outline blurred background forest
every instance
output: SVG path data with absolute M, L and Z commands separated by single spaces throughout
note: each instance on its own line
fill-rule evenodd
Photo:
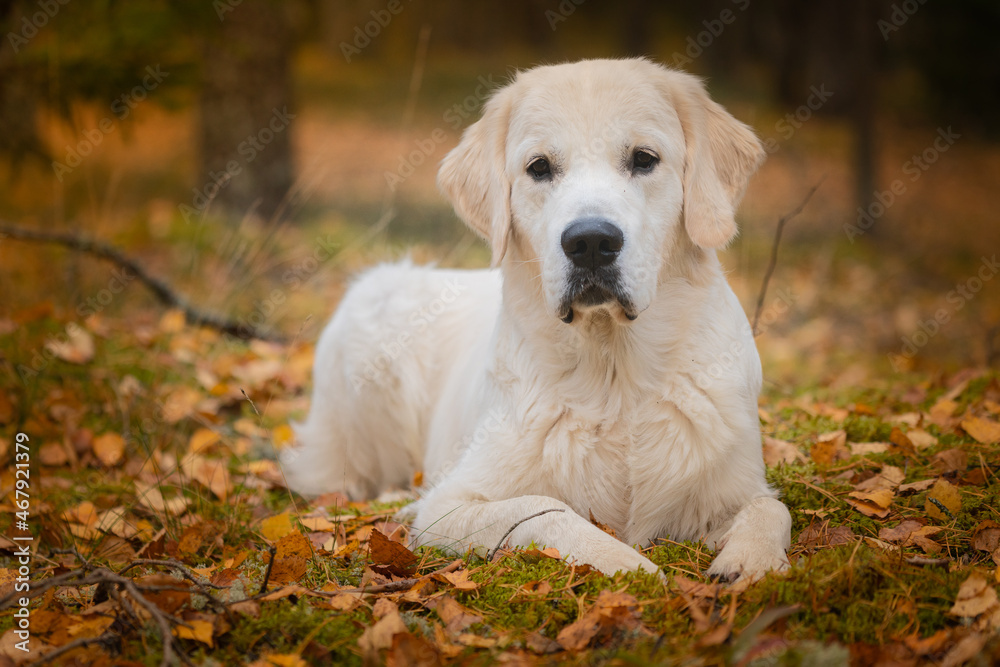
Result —
M 711 95 L 762 136 L 770 157 L 751 184 L 741 212 L 742 235 L 722 257 L 748 313 L 752 313 L 776 225 L 821 180 L 820 189 L 786 230 L 758 338 L 768 377 L 775 382 L 860 384 L 898 371 L 943 369 L 1000 362 L 1000 289 L 994 255 L 1000 248 L 999 199 L 1000 3 L 990 0 L 822 0 L 714 0 L 700 3 L 576 0 L 516 0 L 462 3 L 425 0 L 216 0 L 212 1 L 0 0 L 0 221 L 78 234 L 113 242 L 203 307 L 300 340 L 314 339 L 353 273 L 374 262 L 405 255 L 450 266 L 484 267 L 489 253 L 459 222 L 433 185 L 437 164 L 476 116 L 484 99 L 517 69 L 576 58 L 644 56 L 706 77 Z M 37 316 L 134 328 L 163 313 L 143 287 L 113 267 L 72 251 L 6 239 L 0 242 L 1 319 L 5 336 Z

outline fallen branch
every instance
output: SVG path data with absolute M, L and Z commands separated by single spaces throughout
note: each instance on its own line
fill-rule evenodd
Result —
M 754 337 L 759 335 L 758 323 L 762 312 L 770 279 L 776 266 L 778 249 L 782 233 L 786 224 L 803 210 L 825 179 L 825 177 L 810 189 L 802 201 L 795 209 L 779 219 L 775 234 L 768 266 L 763 279 L 757 302 L 752 324 L 752 329 Z
M 106 632 L 96 637 L 92 637 L 78 638 L 42 655 L 37 659 L 29 663 L 27 667 L 35 667 L 52 662 L 67 653 L 78 648 L 84 648 L 91 645 L 96 644 L 102 645 L 109 653 L 111 648 L 122 638 L 114 632 Z
M 163 653 L 160 663 L 161 667 L 168 667 L 172 662 L 175 655 L 174 637 L 172 631 L 172 626 L 191 627 L 182 620 L 161 610 L 144 596 L 143 592 L 152 592 L 163 587 L 157 586 L 144 586 L 104 568 L 94 568 L 88 564 L 81 568 L 34 584 L 28 592 L 11 594 L 0 600 L 0 611 L 11 604 L 16 597 L 26 597 L 33 599 L 58 586 L 69 586 L 110 585 L 116 587 L 112 589 L 113 596 L 121 603 L 122 609 L 140 623 L 145 623 L 135 609 L 120 596 L 118 587 L 127 593 L 128 597 L 144 609 L 157 626 L 163 642 Z M 176 655 L 187 664 L 191 663 L 182 652 L 177 650 Z M 39 659 L 48 660 L 47 655 Z
M 507 538 L 518 526 L 533 518 L 552 512 L 564 512 L 565 509 L 553 508 L 538 512 L 532 515 L 526 517 L 518 521 L 508 529 L 498 542 L 494 548 L 487 553 L 486 562 L 492 562 L 493 558 L 500 549 Z
M 151 274 L 134 258 L 127 255 L 116 247 L 101 241 L 81 237 L 73 234 L 25 228 L 0 222 L 0 237 L 27 242 L 54 244 L 104 260 L 134 274 L 137 279 L 148 288 L 159 301 L 169 307 L 181 310 L 190 324 L 210 328 L 243 340 L 255 339 L 283 343 L 288 340 L 279 333 L 261 330 L 249 324 L 242 324 L 217 313 L 205 311 L 192 304 L 187 297 L 180 294 L 165 281 Z

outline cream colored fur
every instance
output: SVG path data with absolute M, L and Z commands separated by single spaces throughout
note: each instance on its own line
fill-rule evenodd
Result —
M 700 539 L 719 551 L 710 573 L 756 580 L 768 570 L 785 568 L 791 517 L 765 481 L 757 407 L 762 370 L 747 320 L 714 253 L 737 234 L 734 211 L 764 152 L 754 133 L 709 99 L 699 79 L 643 60 L 594 60 L 528 70 L 497 92 L 440 167 L 439 184 L 463 220 L 492 244 L 495 271 L 448 271 L 396 263 L 371 269 L 351 288 L 318 343 L 311 413 L 296 431 L 301 447 L 282 458 L 291 487 L 309 495 L 338 490 L 360 499 L 406 484 L 422 469 L 428 484 L 413 507 L 415 542 L 455 549 L 490 549 L 517 522 L 544 509 L 560 509 L 522 523 L 506 538 L 511 545 L 553 545 L 566 557 L 608 572 L 657 568 L 633 547 L 659 538 Z M 625 239 L 618 261 L 621 281 L 639 315 L 631 322 L 618 302 L 577 307 L 571 324 L 560 320 L 560 299 L 566 290 L 569 261 L 559 245 L 563 229 L 579 216 L 601 216 L 619 226 Z M 654 151 L 660 161 L 650 173 L 634 174 L 626 165 L 638 148 Z M 537 182 L 525 170 L 536 156 L 545 156 L 555 169 L 551 182 Z M 589 514 L 617 530 L 618 541 L 588 522 Z

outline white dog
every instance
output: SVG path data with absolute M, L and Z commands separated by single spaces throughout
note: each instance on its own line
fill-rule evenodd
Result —
M 593 60 L 526 70 L 495 94 L 440 167 L 438 183 L 464 221 L 491 243 L 495 270 L 465 271 L 414 267 L 407 263 L 376 267 L 353 285 L 318 342 L 311 413 L 296 430 L 301 447 L 286 454 L 282 462 L 291 487 L 309 495 L 338 490 L 358 499 L 407 484 L 420 469 L 429 483 L 414 508 L 416 544 L 485 551 L 500 542 L 555 546 L 563 556 L 606 571 L 659 569 L 631 546 L 663 537 L 701 540 L 720 551 L 708 572 L 722 577 L 756 579 L 769 570 L 786 568 L 791 516 L 765 480 L 757 405 L 762 371 L 746 316 L 725 279 L 715 252 L 737 234 L 734 211 L 764 152 L 754 133 L 709 99 L 699 79 L 643 60 Z M 588 521 L 590 516 L 616 530 L 617 540 Z

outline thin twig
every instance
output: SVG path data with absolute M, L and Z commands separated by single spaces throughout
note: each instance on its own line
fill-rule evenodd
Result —
M 464 561 L 461 559 L 457 559 L 448 565 L 432 572 L 418 577 L 410 578 L 373 586 L 361 588 L 341 588 L 331 592 L 319 591 L 324 595 L 335 595 L 343 593 L 351 593 L 372 594 L 403 591 L 407 590 L 413 587 L 416 583 L 434 576 L 452 572 L 460 568 Z
M 529 520 L 551 512 L 564 512 L 564 509 L 554 508 L 538 512 L 534 514 L 521 519 L 511 526 L 501 538 L 493 549 L 488 552 L 486 560 L 488 562 L 492 562 L 493 558 L 500 549 L 507 538 L 517 527 Z
M 193 325 L 208 327 L 244 340 L 255 339 L 283 343 L 287 340 L 279 333 L 261 330 L 247 323 L 242 324 L 217 313 L 204 311 L 192 304 L 188 298 L 180 294 L 164 280 L 150 274 L 136 259 L 129 256 L 116 247 L 101 241 L 81 237 L 73 234 L 25 228 L 0 222 L 0 234 L 10 239 L 28 242 L 55 244 L 108 261 L 134 274 L 137 279 L 148 288 L 160 302 L 170 307 L 182 310 L 187 321 Z
M 808 192 L 802 201 L 795 209 L 779 219 L 775 233 L 769 263 L 763 279 L 757 302 L 752 324 L 752 330 L 755 337 L 759 335 L 758 323 L 763 310 L 769 281 L 776 266 L 778 249 L 782 233 L 785 225 L 803 210 L 825 179 L 825 175 Z
M 272 545 L 269 548 L 270 558 L 258 596 L 263 595 L 267 588 L 271 574 L 276 554 L 276 547 Z
M 27 667 L 36 667 L 53 661 L 65 654 L 78 648 L 83 648 L 95 644 L 100 644 L 104 646 L 106 650 L 122 637 L 112 632 L 107 632 L 99 636 L 79 638 L 69 642 L 44 654 L 37 659 L 29 663 Z

